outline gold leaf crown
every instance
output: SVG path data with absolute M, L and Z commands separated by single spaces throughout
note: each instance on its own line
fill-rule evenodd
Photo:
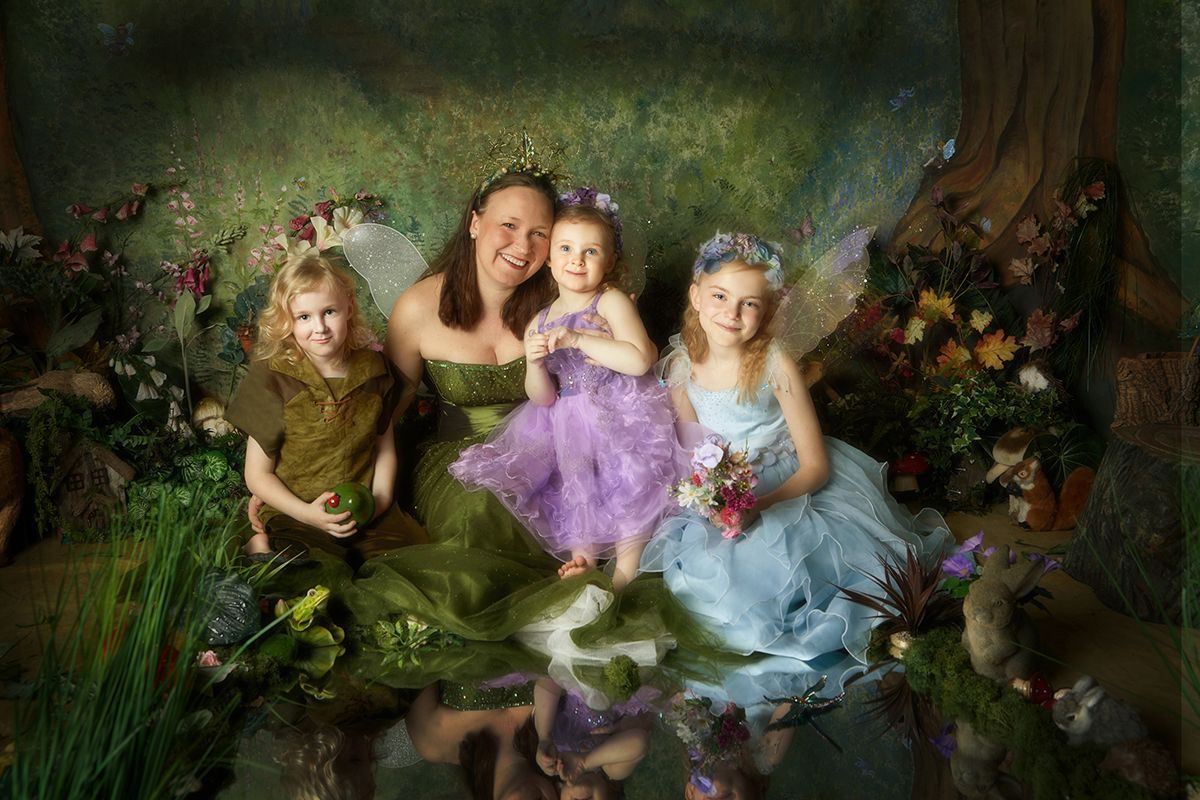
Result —
M 527 131 L 522 131 L 519 144 L 514 151 L 511 144 L 515 134 L 502 135 L 491 140 L 483 169 L 497 164 L 501 165 L 481 182 L 477 192 L 482 193 L 496 180 L 507 173 L 524 173 L 536 177 L 546 177 L 552 184 L 569 176 L 558 171 L 555 161 L 561 161 L 564 148 L 559 143 L 548 146 L 545 153 L 546 163 L 539 161 L 535 147 Z

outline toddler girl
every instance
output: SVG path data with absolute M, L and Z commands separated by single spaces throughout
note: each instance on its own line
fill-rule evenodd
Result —
M 730 700 L 749 707 L 767 697 L 798 693 L 827 674 L 829 687 L 838 692 L 849 672 L 862 668 L 874 612 L 848 600 L 840 591 L 847 587 L 878 596 L 881 590 L 869 578 L 883 574 L 879 557 L 903 559 L 909 546 L 921 552 L 940 551 L 948 540 L 944 521 L 933 511 L 915 519 L 886 493 L 884 467 L 855 448 L 822 435 L 804 378 L 794 361 L 775 344 L 771 326 L 780 304 L 783 275 L 777 247 L 748 234 L 719 235 L 703 245 L 695 266 L 681 335 L 661 366 L 680 418 L 695 421 L 721 436 L 732 450 L 746 450 L 757 477 L 757 502 L 740 521 L 743 534 L 730 539 L 708 521 L 691 512 L 664 521 L 646 549 L 640 567 L 662 573 L 670 590 L 730 651 L 771 654 L 729 683 Z
M 398 468 L 391 421 L 401 386 L 384 356 L 366 347 L 371 338 L 361 318 L 351 279 L 320 256 L 310 256 L 288 261 L 273 277 L 266 307 L 260 317 L 254 359 L 227 412 L 227 419 L 248 435 L 244 477 L 251 492 L 266 504 L 260 515 L 266 530 L 250 537 L 244 549 L 254 561 L 273 557 L 267 534 L 283 530 L 321 548 L 363 557 L 403 544 L 427 540 L 419 526 L 393 505 L 393 486 Z M 369 488 L 376 510 L 370 541 L 347 512 L 327 513 L 323 505 L 333 494 L 330 488 L 342 482 L 355 482 Z
M 665 392 L 647 372 L 657 356 L 631 299 L 612 284 L 621 265 L 621 223 L 610 197 L 585 187 L 561 196 L 551 238 L 549 263 L 559 296 L 532 319 L 524 337 L 527 366 L 525 388 L 530 401 L 516 410 L 483 444 L 468 448 L 450 470 L 464 485 L 490 489 L 552 555 L 566 562 L 559 574 L 565 577 L 591 569 L 598 559 L 615 556 L 614 587 L 621 588 L 634 577 L 645 540 L 672 507 L 666 491 L 685 465 L 673 431 L 674 414 Z

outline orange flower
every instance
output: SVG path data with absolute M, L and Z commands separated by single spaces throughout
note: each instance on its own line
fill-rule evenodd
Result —
M 993 333 L 984 335 L 976 345 L 974 349 L 975 358 L 981 365 L 993 369 L 1002 369 L 1005 361 L 1011 361 L 1019 348 L 1015 338 L 1010 336 L 1006 337 L 1003 328 Z

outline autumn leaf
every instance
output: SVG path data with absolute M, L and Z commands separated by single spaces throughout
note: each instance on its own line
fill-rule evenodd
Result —
M 926 326 L 925 320 L 919 317 L 914 317 L 909 320 L 904 332 L 905 342 L 909 344 L 914 344 L 922 340 L 925 332 Z
M 1025 217 L 1017 226 L 1016 233 L 1018 242 L 1022 244 L 1027 244 L 1040 234 L 1040 226 L 1036 217 L 1032 215 Z
M 956 341 L 952 339 L 946 342 L 940 347 L 937 363 L 941 369 L 948 371 L 957 371 L 971 364 L 971 352 Z
M 979 333 L 983 333 L 993 320 L 993 315 L 988 312 L 984 312 L 977 309 L 972 311 L 969 326 Z
M 1055 327 L 1056 316 L 1053 312 L 1047 315 L 1043 313 L 1042 308 L 1037 308 L 1026 318 L 1026 332 L 1021 344 L 1029 347 L 1031 353 L 1041 349 L 1048 349 L 1053 345 L 1057 338 Z
M 1059 323 L 1059 327 L 1064 333 L 1068 333 L 1072 331 L 1077 327 L 1082 311 L 1078 309 L 1075 313 L 1068 317 L 1063 318 Z
M 1010 265 L 1010 270 L 1012 274 L 1018 281 L 1021 285 L 1031 285 L 1033 276 L 1036 266 L 1031 259 L 1015 259 L 1014 257 Z
M 1006 337 L 1003 328 L 993 333 L 984 335 L 974 348 L 974 354 L 977 361 L 985 367 L 998 370 L 1003 368 L 1004 362 L 1012 360 L 1019 347 L 1015 339 L 1010 336 Z
M 1106 196 L 1105 191 L 1105 186 L 1103 182 L 1095 182 L 1085 187 L 1084 194 L 1091 199 L 1102 199 Z
M 1047 254 L 1051 248 L 1051 241 L 1049 235 L 1043 234 L 1031 240 L 1027 245 L 1027 249 L 1030 254 L 1039 256 Z
M 918 305 L 921 316 L 930 323 L 936 322 L 941 319 L 953 319 L 955 314 L 955 306 L 952 296 L 948 294 L 939 295 L 932 289 L 923 289 L 920 294 Z

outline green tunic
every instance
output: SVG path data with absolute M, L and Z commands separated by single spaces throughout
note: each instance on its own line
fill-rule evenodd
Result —
M 391 365 L 381 354 L 364 348 L 351 353 L 344 378 L 323 378 L 306 357 L 292 363 L 282 356 L 253 362 L 226 414 L 227 420 L 256 440 L 266 454 L 275 459 L 275 474 L 294 495 L 308 503 L 341 482 L 350 481 L 372 486 L 378 439 L 390 425 L 402 385 Z M 266 506 L 260 514 L 269 532 L 302 539 L 304 544 L 337 553 L 355 551 L 355 561 L 408 544 L 428 541 L 416 522 L 394 507 L 372 522 L 369 529 L 347 539 L 336 539 L 281 514 L 278 510 Z

